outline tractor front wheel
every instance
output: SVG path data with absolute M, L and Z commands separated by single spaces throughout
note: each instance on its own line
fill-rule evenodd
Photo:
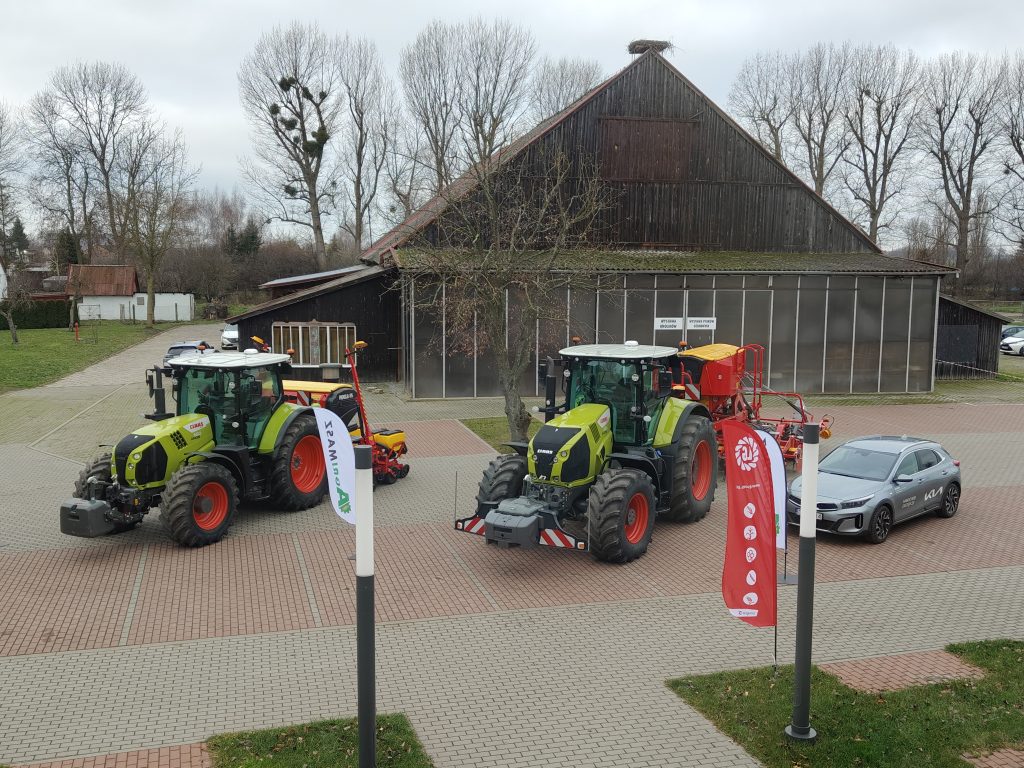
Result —
M 290 511 L 307 509 L 319 503 L 327 492 L 326 466 L 320 437 L 315 418 L 310 415 L 298 417 L 287 429 L 274 455 L 271 473 L 271 494 L 274 502 L 279 508 Z
M 717 483 L 718 453 L 715 432 L 710 420 L 702 416 L 690 416 L 682 428 L 677 446 L 673 472 L 672 497 L 669 511 L 662 514 L 663 518 L 671 522 L 690 523 L 697 522 L 706 516 L 712 504 Z
M 106 452 L 90 460 L 80 474 L 74 485 L 73 497 L 84 499 L 89 498 L 89 480 L 94 478 L 106 483 L 111 482 L 111 463 L 112 457 L 110 452 Z
M 233 522 L 238 506 L 238 492 L 234 478 L 227 468 L 208 461 L 182 467 L 172 475 L 161 495 L 161 519 L 172 539 L 184 546 L 197 547 L 215 543 L 224 537 Z
M 624 563 L 640 557 L 646 552 L 651 540 L 655 518 L 655 499 L 654 488 L 648 475 L 636 469 L 612 469 L 600 474 L 590 491 L 588 509 L 591 537 L 590 545 L 592 553 L 598 560 L 616 563 Z
M 509 454 L 499 456 L 492 460 L 484 472 L 479 484 L 477 502 L 499 501 L 508 498 L 515 498 L 521 495 L 524 479 L 527 472 L 527 463 L 525 458 L 517 454 Z

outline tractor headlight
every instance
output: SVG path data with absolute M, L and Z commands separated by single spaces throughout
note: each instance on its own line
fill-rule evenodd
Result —
M 559 451 L 559 456 L 564 459 L 564 458 L 568 457 L 568 451 L 564 450 Z
M 133 459 L 136 461 L 140 460 L 141 456 L 141 454 L 140 453 L 137 453 L 133 454 Z

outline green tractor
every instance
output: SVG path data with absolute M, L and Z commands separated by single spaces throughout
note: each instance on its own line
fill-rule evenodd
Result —
M 167 367 L 147 370 L 147 382 L 156 409 L 146 417 L 155 423 L 139 428 L 119 441 L 113 449 L 88 463 L 75 485 L 74 496 L 60 507 L 61 532 L 72 536 L 95 537 L 130 530 L 153 508 L 160 507 L 162 522 L 173 540 L 184 546 L 202 546 L 222 540 L 234 521 L 240 500 L 271 499 L 277 508 L 300 511 L 318 504 L 326 493 L 326 471 L 317 424 L 310 408 L 286 402 L 281 375 L 291 369 L 289 355 L 249 351 L 242 353 L 216 353 L 172 359 Z M 166 413 L 163 376 L 170 374 L 178 413 Z M 351 402 L 338 407 L 350 412 Z
M 646 553 L 656 518 L 688 524 L 707 516 L 717 484 L 718 449 L 711 415 L 703 403 L 685 399 L 680 385 L 680 362 L 677 349 L 628 343 L 584 345 L 561 349 L 563 402 L 557 405 L 552 361 L 547 363 L 546 421 L 529 443 L 508 443 L 516 452 L 491 460 L 480 481 L 475 515 L 455 520 L 455 529 L 483 536 L 487 542 L 505 547 L 542 545 L 590 552 L 601 561 L 625 563 Z

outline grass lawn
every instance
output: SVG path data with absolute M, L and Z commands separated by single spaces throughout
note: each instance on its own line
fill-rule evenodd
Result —
M 512 451 L 509 447 L 501 444 L 509 439 L 508 421 L 503 415 L 502 417 L 461 419 L 462 423 L 484 440 L 500 453 L 511 453 Z M 532 437 L 542 424 L 535 419 L 531 422 L 527 436 Z
M 1004 640 L 950 645 L 947 650 L 988 672 L 983 679 L 955 681 L 877 694 L 860 693 L 845 686 L 834 677 L 815 668 L 812 675 L 811 724 L 820 735 L 815 745 L 790 743 L 782 733 L 791 716 L 793 667 L 782 667 L 776 677 L 770 668 L 738 671 L 670 681 L 668 686 L 768 768 L 849 768 L 855 766 L 884 766 L 888 768 L 967 768 L 959 756 L 1024 743 L 1024 643 Z
M 358 732 L 356 719 L 322 721 L 283 728 L 221 735 L 208 739 L 207 744 L 215 768 L 249 768 L 257 766 L 278 766 L 290 768 L 355 768 L 358 764 Z M 377 765 L 381 768 L 431 768 L 433 764 L 424 751 L 407 719 L 402 714 L 377 716 Z
M 127 324 L 116 321 L 93 322 L 81 331 L 82 340 L 76 343 L 73 332 L 63 329 L 39 329 L 19 330 L 19 344 L 15 347 L 4 323 L 0 328 L 0 392 L 12 389 L 35 387 L 55 380 L 105 358 L 173 326 L 169 323 L 157 324 L 155 330 L 150 330 L 143 324 Z

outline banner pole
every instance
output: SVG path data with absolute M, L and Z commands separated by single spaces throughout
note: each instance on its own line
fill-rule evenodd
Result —
M 359 445 L 354 448 L 355 459 L 356 571 L 357 655 L 357 703 L 359 750 L 359 768 L 376 768 L 375 640 L 374 589 L 373 499 L 372 448 L 368 445 Z
M 819 439 L 819 424 L 808 424 L 804 426 L 800 526 L 800 544 L 799 555 L 794 687 L 792 721 L 784 730 L 786 736 L 793 740 L 814 742 L 817 737 L 816 731 L 810 726 L 809 717 L 811 690 L 811 664 L 817 507 L 817 494 Z

